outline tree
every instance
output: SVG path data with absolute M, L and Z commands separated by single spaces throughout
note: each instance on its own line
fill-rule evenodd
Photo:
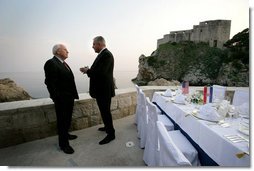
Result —
M 224 45 L 225 48 L 226 46 L 229 50 L 230 51 L 229 56 L 229 60 L 233 60 L 231 61 L 237 60 L 241 60 L 243 64 L 249 64 L 249 28 L 247 28 L 240 32 L 234 36 L 233 37 L 233 38 L 227 41 Z

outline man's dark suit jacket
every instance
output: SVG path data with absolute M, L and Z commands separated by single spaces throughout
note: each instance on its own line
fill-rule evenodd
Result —
M 107 49 L 104 49 L 97 57 L 94 62 L 90 69 L 87 72 L 88 77 L 90 77 L 90 85 L 89 92 L 91 96 L 91 97 L 95 98 L 106 97 L 114 97 L 115 95 L 115 86 L 113 78 L 114 60 L 112 53 Z
M 77 99 L 79 98 L 75 83 L 74 76 L 70 68 L 69 67 L 70 70 L 67 69 L 64 64 L 55 57 L 53 57 L 53 58 L 47 61 L 44 66 L 45 74 L 45 83 L 50 94 L 50 98 L 54 101 L 56 100 L 71 99 Z

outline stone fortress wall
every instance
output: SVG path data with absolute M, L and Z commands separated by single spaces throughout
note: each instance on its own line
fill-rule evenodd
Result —
M 229 40 L 230 36 L 231 20 L 211 20 L 209 21 L 200 22 L 199 25 L 195 25 L 194 24 L 193 29 L 189 30 L 173 31 L 170 32 L 170 34 L 166 34 L 162 39 L 158 39 L 157 42 L 157 47 L 158 49 L 159 45 L 164 44 L 170 42 L 178 42 L 176 43 L 183 41 L 192 41 L 196 43 L 200 42 L 204 42 L 209 43 L 209 46 L 214 47 L 223 48 L 223 44 L 228 40 Z

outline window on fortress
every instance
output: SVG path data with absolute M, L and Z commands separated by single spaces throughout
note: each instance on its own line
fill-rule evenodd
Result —
M 214 42 L 213 47 L 217 47 L 217 40 L 214 40 Z
M 202 32 L 202 29 L 199 31 Z

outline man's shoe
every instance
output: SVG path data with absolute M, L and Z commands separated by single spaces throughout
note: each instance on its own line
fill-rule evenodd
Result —
M 74 153 L 74 149 L 70 146 L 64 146 L 66 147 L 60 147 L 62 151 L 63 150 L 64 153 L 69 154 L 73 154 Z
M 97 129 L 99 130 L 97 131 L 106 131 L 105 127 L 101 127 Z
M 107 135 L 103 140 L 98 143 L 101 145 L 106 144 L 115 139 L 115 135 Z
M 78 136 L 74 135 L 68 134 L 68 139 L 71 140 L 77 139 Z

